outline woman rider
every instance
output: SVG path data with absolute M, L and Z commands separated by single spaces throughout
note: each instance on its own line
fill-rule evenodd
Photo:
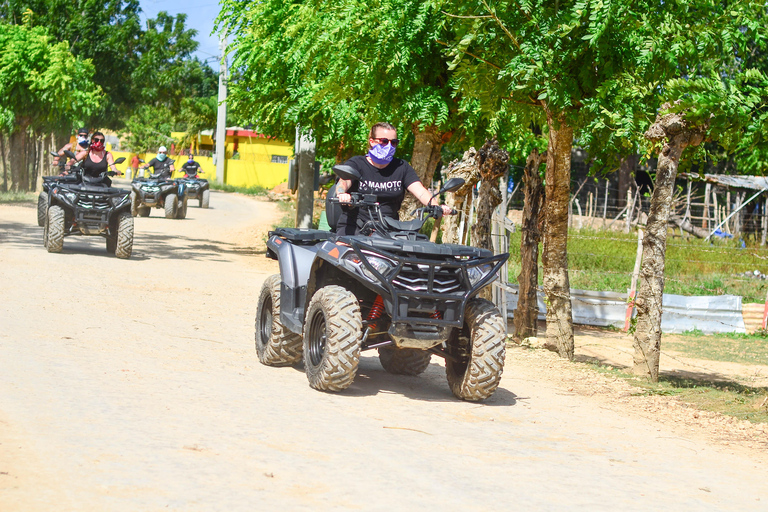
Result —
M 358 170 L 361 176 L 359 181 L 346 180 L 340 179 L 336 186 L 336 194 L 340 203 L 351 203 L 350 192 L 376 195 L 383 216 L 398 219 L 398 213 L 407 189 L 423 204 L 438 204 L 437 200 L 432 198 L 432 194 L 422 185 L 414 169 L 405 161 L 394 156 L 399 140 L 395 129 L 391 124 L 382 122 L 376 124 L 371 128 L 368 141 L 369 147 L 368 155 L 362 156 L 355 156 L 344 163 Z M 359 233 L 360 229 L 369 218 L 368 212 L 361 208 L 351 209 L 345 207 L 337 223 L 336 232 L 340 235 L 353 235 Z M 443 214 L 448 215 L 452 211 L 450 207 L 442 205 Z
M 92 177 L 99 177 L 110 168 L 118 175 L 123 174 L 115 167 L 113 155 L 105 150 L 105 137 L 103 133 L 97 131 L 92 134 L 90 144 L 88 149 L 77 152 L 76 159 L 79 161 L 85 159 L 81 167 L 84 175 Z M 106 179 L 106 184 L 111 185 L 110 181 Z

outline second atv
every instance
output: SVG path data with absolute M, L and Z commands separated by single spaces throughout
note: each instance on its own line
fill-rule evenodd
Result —
M 432 243 L 419 231 L 427 217 L 440 218 L 443 210 L 438 206 L 421 208 L 417 220 L 399 221 L 382 216 L 375 195 L 352 194 L 352 208 L 368 208 L 371 220 L 363 227 L 360 235 L 340 236 L 328 231 L 282 228 L 273 231 L 267 243 L 268 255 L 279 260 L 280 274 L 267 278 L 259 296 L 255 324 L 256 351 L 262 364 L 277 366 L 291 365 L 303 359 L 310 386 L 323 391 L 340 391 L 350 386 L 355 378 L 361 351 L 377 349 L 382 366 L 390 373 L 416 375 L 426 370 L 433 354 L 445 359 L 447 381 L 453 394 L 463 400 L 484 400 L 498 388 L 504 367 L 506 336 L 506 323 L 492 302 L 476 297 L 496 276 L 509 254 L 494 255 L 489 250 L 459 245 Z M 357 170 L 346 166 L 335 166 L 334 171 L 343 179 L 360 179 Z M 465 181 L 455 178 L 448 181 L 438 194 L 458 189 Z M 328 214 L 332 228 L 337 216 Z M 330 212 L 335 203 L 332 197 L 328 202 Z
M 187 198 L 184 192 L 184 188 L 175 180 L 170 179 L 165 172 L 152 173 L 148 178 L 137 178 L 132 181 L 131 204 L 131 213 L 134 217 L 138 216 L 143 217 L 149 216 L 152 208 L 160 208 L 164 210 L 165 217 L 169 219 L 182 219 L 186 217 L 187 205 Z M 167 158 L 166 168 L 170 169 L 170 164 L 175 161 Z

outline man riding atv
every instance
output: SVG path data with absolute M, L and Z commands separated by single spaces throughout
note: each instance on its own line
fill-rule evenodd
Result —
M 158 150 L 157 156 L 144 165 L 141 169 L 145 170 L 149 167 L 152 167 L 154 176 L 159 179 L 170 179 L 175 169 L 172 161 L 167 161 L 167 148 L 164 146 L 160 146 Z
M 329 223 L 337 232 L 289 228 L 280 228 L 270 233 L 267 255 L 279 260 L 280 274 L 269 277 L 262 288 L 256 310 L 256 350 L 261 363 L 274 366 L 292 365 L 302 359 L 310 387 L 325 391 L 340 391 L 353 384 L 361 351 L 378 348 L 381 365 L 389 373 L 417 375 L 427 370 L 432 354 L 445 359 L 448 386 L 457 398 L 479 401 L 489 397 L 499 385 L 504 365 L 506 334 L 505 322 L 492 302 L 477 297 L 479 291 L 490 284 L 509 255 L 468 246 L 432 243 L 419 231 L 428 217 L 439 219 L 445 213 L 455 213 L 448 207 L 435 205 L 437 195 L 460 188 L 465 181 L 454 177 L 434 196 L 413 181 L 408 167 L 392 159 L 396 142 L 394 128 L 371 130 L 368 156 L 334 167 L 342 194 L 336 199 L 331 192 L 327 201 Z M 413 221 L 398 221 L 395 215 L 406 189 L 415 193 L 424 206 Z M 334 214 L 334 205 L 345 204 L 342 215 Z

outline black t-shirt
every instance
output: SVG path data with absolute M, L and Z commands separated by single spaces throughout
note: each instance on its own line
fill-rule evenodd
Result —
M 182 171 L 190 175 L 196 175 L 201 166 L 196 162 L 194 161 L 187 161 L 182 167 Z
M 357 169 L 361 176 L 360 181 L 353 181 L 351 188 L 346 192 L 358 192 L 364 194 L 376 194 L 383 216 L 398 219 L 398 212 L 404 198 L 405 192 L 410 185 L 419 181 L 418 175 L 408 162 L 395 157 L 386 168 L 379 169 L 370 164 L 365 156 L 355 156 L 348 160 L 345 164 Z M 337 234 L 354 235 L 369 218 L 367 208 L 344 208 L 337 225 Z
M 148 166 L 153 168 L 153 173 L 161 175 L 158 177 L 170 177 L 171 175 L 170 167 L 171 165 L 170 159 L 167 158 L 162 162 L 155 157 L 148 164 Z

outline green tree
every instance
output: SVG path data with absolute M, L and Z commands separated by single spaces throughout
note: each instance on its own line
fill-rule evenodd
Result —
M 33 27 L 28 24 L 12 25 L 0 22 L 0 119 L 3 131 L 10 134 L 10 163 L 14 190 L 30 190 L 30 179 L 25 135 L 28 129 L 39 130 L 62 124 L 71 124 L 88 116 L 97 109 L 102 95 L 100 88 L 93 83 L 94 69 L 90 61 L 72 56 L 66 43 L 53 41 L 42 27 Z
M 90 118 L 85 120 L 88 125 L 118 128 L 136 105 L 131 75 L 139 59 L 139 44 L 142 32 L 139 16 L 140 10 L 138 0 L 9 0 L 0 4 L 0 19 L 12 24 L 22 24 L 23 13 L 28 10 L 33 13 L 31 20 L 32 25 L 43 28 L 56 41 L 67 43 L 73 55 L 80 59 L 90 59 L 94 68 L 94 82 L 101 87 L 105 95 L 98 109 L 93 111 Z
M 174 117 L 170 109 L 162 105 L 152 106 L 143 104 L 126 122 L 126 130 L 121 136 L 121 143 L 131 152 L 142 153 L 155 150 L 160 146 L 169 146 L 176 141 L 170 135 L 174 128 Z

